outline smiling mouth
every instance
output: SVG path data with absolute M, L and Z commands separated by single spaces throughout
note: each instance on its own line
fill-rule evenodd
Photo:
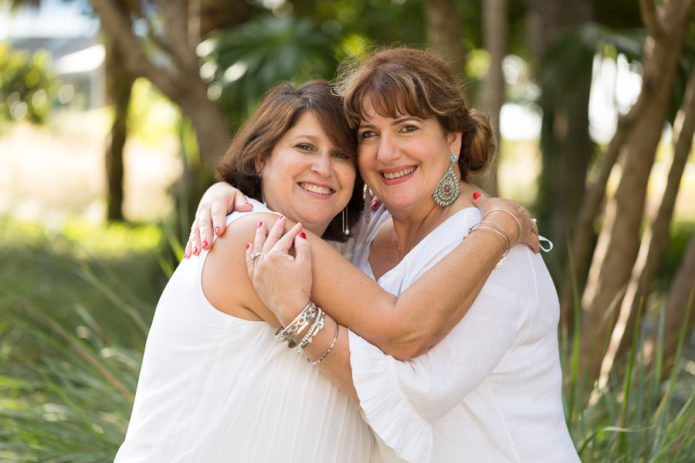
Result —
M 300 181 L 299 186 L 303 189 L 310 192 L 323 195 L 330 195 L 336 191 L 330 188 L 309 183 L 301 182 Z
M 401 178 L 406 176 L 410 174 L 415 171 L 416 167 L 410 167 L 394 172 L 382 172 L 382 176 L 386 179 L 391 180 Z

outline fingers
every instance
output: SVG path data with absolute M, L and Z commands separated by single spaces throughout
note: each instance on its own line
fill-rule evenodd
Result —
M 300 262 L 311 261 L 311 245 L 304 232 L 299 232 L 293 240 L 294 245 L 295 249 L 295 261 Z
M 237 192 L 235 196 L 234 203 L 234 210 L 242 212 L 248 212 L 253 210 L 253 204 L 249 203 L 247 198 L 241 192 Z
M 295 240 L 302 231 L 302 227 L 301 223 L 297 223 L 280 238 L 275 244 L 272 248 L 272 251 L 277 251 L 283 254 L 289 254 L 289 252 L 294 243 Z
M 262 252 L 266 241 L 268 232 L 267 227 L 262 221 L 260 221 L 257 228 L 254 239 L 254 242 L 252 247 L 252 251 L 257 252 Z
M 194 220 L 191 230 L 187 244 L 185 249 L 184 258 L 188 258 L 193 255 L 199 255 L 201 248 L 199 230 Z
M 204 250 L 208 249 L 213 240 L 212 229 L 212 221 L 210 215 L 210 211 L 206 208 L 198 212 L 196 221 L 195 222 L 197 230 L 199 237 L 199 243 L 200 245 L 199 250 Z
M 278 240 L 280 239 L 284 232 L 286 221 L 285 217 L 281 216 L 275 223 L 271 230 L 267 233 L 267 237 L 262 248 L 262 252 L 265 253 L 269 252 L 275 245 Z

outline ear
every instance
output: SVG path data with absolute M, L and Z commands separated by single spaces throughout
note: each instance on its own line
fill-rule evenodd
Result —
M 258 158 L 254 161 L 254 167 L 257 175 L 261 178 L 262 178 L 263 168 L 264 170 L 265 163 L 262 159 Z
M 460 132 L 451 132 L 447 134 L 447 140 L 449 147 L 451 153 L 458 157 L 461 151 L 461 147 L 462 133 Z

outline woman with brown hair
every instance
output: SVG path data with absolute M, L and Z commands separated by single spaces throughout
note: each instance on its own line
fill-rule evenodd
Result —
M 363 304 L 344 308 L 347 295 L 334 281 L 333 298 L 323 297 L 332 276 L 319 269 L 320 256 L 315 251 L 311 260 L 297 250 L 297 258 L 291 257 L 292 234 L 284 235 L 278 226 L 266 237 L 265 229 L 258 230 L 253 245 L 247 250 L 247 264 L 257 292 L 287 330 L 312 306 L 309 297 L 341 325 L 349 327 L 319 334 L 303 352 L 310 360 L 321 359 L 320 369 L 336 384 L 359 402 L 368 422 L 379 437 L 383 460 L 400 458 L 410 462 L 577 462 L 578 458 L 565 424 L 561 396 L 561 374 L 557 337 L 559 310 L 555 289 L 542 259 L 522 247 L 514 247 L 489 277 L 469 311 L 443 340 L 407 363 L 384 353 L 353 330 L 348 313 L 362 311 Z M 490 163 L 492 137 L 487 119 L 467 108 L 450 70 L 439 60 L 424 51 L 393 48 L 376 54 L 364 63 L 340 73 L 340 88 L 350 120 L 357 126 L 359 167 L 363 178 L 391 215 L 379 210 L 368 224 L 378 223 L 365 238 L 364 252 L 352 260 L 385 289 L 397 295 L 419 283 L 424 274 L 459 244 L 468 229 L 468 240 L 480 232 L 510 243 L 499 217 L 473 209 L 474 187 L 466 182 L 468 175 L 478 173 Z M 417 318 L 425 327 L 430 318 L 429 306 L 423 304 Z M 434 303 L 444 296 L 439 289 L 431 291 L 429 302 Z M 452 285 L 460 275 L 456 275 L 448 275 Z

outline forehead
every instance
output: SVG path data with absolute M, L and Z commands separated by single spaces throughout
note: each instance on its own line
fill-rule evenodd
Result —
M 297 120 L 293 126 L 286 132 L 285 136 L 298 136 L 303 135 L 322 136 L 327 137 L 326 131 L 321 124 L 316 114 L 312 111 L 305 111 Z

